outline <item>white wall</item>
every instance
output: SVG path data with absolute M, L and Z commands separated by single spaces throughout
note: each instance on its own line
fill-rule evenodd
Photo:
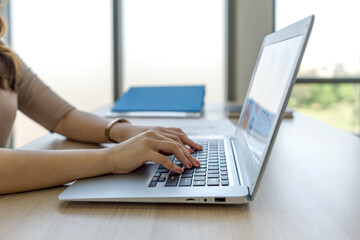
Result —
M 272 32 L 274 27 L 273 22 L 274 16 L 273 11 L 274 5 L 273 0 L 257 0 L 253 1 L 249 0 L 238 0 L 236 3 L 236 22 L 235 20 L 236 35 L 235 39 L 236 45 L 235 49 L 236 55 L 235 67 L 236 65 L 235 75 L 236 81 L 235 85 L 236 91 L 236 102 L 243 104 L 251 78 L 252 74 L 264 36 Z

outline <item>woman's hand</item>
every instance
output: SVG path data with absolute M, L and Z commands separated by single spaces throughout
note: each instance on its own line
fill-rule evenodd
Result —
M 149 130 L 154 130 L 159 134 L 163 136 L 173 140 L 183 145 L 187 145 L 191 148 L 198 150 L 202 150 L 202 147 L 191 140 L 187 136 L 181 129 L 177 128 L 154 127 L 139 126 L 135 126 L 128 123 L 121 123 L 114 125 L 111 129 L 110 133 L 110 137 L 118 142 L 122 142 L 135 136 L 141 133 L 143 133 Z M 191 150 L 190 148 L 190 152 L 194 152 Z
M 165 155 L 173 155 L 187 168 L 197 167 L 200 166 L 200 162 L 193 158 L 186 147 L 184 146 L 183 141 L 187 144 L 192 142 L 192 141 L 184 138 L 179 140 L 170 138 L 174 136 L 168 131 L 161 132 L 153 129 L 136 135 L 136 136 L 129 139 L 109 148 L 104 149 L 106 162 L 110 164 L 113 173 L 129 173 L 142 165 L 148 161 L 153 161 L 162 165 L 173 172 L 182 173 L 184 170 L 169 160 Z M 195 143 L 191 145 L 195 145 Z

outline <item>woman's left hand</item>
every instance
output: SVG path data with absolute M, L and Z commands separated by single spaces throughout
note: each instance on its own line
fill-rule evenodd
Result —
M 109 134 L 111 139 L 113 139 L 118 142 L 122 142 L 144 132 L 150 130 L 154 130 L 165 137 L 169 138 L 178 142 L 184 145 L 188 145 L 191 149 L 192 148 L 196 150 L 201 150 L 202 146 L 197 144 L 190 139 L 181 129 L 177 128 L 154 127 L 141 126 L 137 126 L 127 123 L 120 123 L 114 125 L 111 129 Z

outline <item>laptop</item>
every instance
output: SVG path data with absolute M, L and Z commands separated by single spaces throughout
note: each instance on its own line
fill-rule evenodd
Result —
M 154 202 L 177 203 L 228 204 L 242 204 L 253 200 L 258 189 L 267 163 L 293 86 L 296 80 L 296 76 L 307 44 L 314 20 L 314 16 L 310 16 L 279 31 L 269 34 L 264 38 L 244 104 L 235 132 L 232 136 L 196 136 L 192 139 L 202 145 L 204 150 L 193 153 L 193 156 L 201 162 L 200 168 L 187 169 L 181 174 L 171 172 L 162 166 L 152 162 L 147 163 L 129 174 L 112 174 L 78 180 L 58 196 L 61 201 L 100 201 L 123 202 Z M 181 163 L 172 155 L 168 158 L 181 167 Z

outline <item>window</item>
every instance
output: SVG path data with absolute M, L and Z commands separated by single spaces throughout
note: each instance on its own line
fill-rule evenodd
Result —
M 110 1 L 81 0 L 73 1 L 68 0 L 57 2 L 42 0 L 14 0 L 9 2 L 11 6 L 12 47 L 20 56 L 44 82 L 77 108 L 89 111 L 112 101 L 112 35 L 111 28 L 112 18 Z M 14 147 L 18 147 L 48 132 L 21 114 L 18 114 L 15 126 L 14 137 Z
M 123 78 L 123 88 L 125 92 L 130 86 L 139 85 L 185 85 L 204 84 L 206 88 L 205 101 L 220 102 L 225 100 L 225 13 L 225 1 L 211 0 L 151 0 L 123 0 L 123 67 L 124 71 Z
M 306 114 L 339 128 L 353 133 L 360 134 L 360 33 L 357 26 L 360 21 L 360 16 L 358 10 L 360 6 L 360 2 L 356 0 L 332 1 L 318 0 L 320 1 L 301 0 L 293 1 L 277 0 L 275 13 L 276 21 L 276 29 L 280 29 L 311 14 L 315 14 L 315 24 L 302 63 L 298 76 L 298 83 L 295 87 L 288 105 Z
M 202 84 L 206 85 L 206 100 L 216 102 L 224 101 L 225 95 L 225 1 L 210 0 L 176 0 L 172 1 L 160 0 L 149 1 L 145 0 L 122 0 L 122 11 L 121 16 L 123 23 L 123 90 L 134 85 L 147 85 Z M 68 101 L 80 109 L 90 111 L 104 104 L 112 102 L 113 85 L 112 38 L 112 5 L 110 1 L 79 0 L 75 1 L 65 0 L 61 4 L 50 1 L 42 0 L 27 1 L 23 0 L 12 0 L 11 5 L 12 47 L 42 80 Z M 48 132 L 22 115 L 18 114 L 14 134 L 14 147 L 18 147 Z

